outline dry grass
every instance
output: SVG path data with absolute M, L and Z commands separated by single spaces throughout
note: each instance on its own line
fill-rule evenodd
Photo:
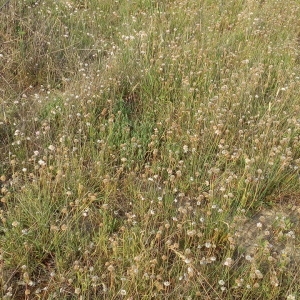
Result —
M 298 299 L 300 286 L 299 277 L 299 228 L 300 104 L 299 100 L 300 64 L 299 24 L 300 16 L 298 1 L 208 1 L 152 1 L 148 0 L 126 1 L 52 1 L 10 0 L 0 11 L 0 160 L 1 192 L 0 221 L 0 295 L 4 299 Z

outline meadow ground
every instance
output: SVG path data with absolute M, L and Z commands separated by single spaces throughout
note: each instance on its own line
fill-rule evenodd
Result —
M 0 2 L 0 190 L 0 299 L 241 299 L 299 299 L 300 295 L 300 183 L 299 178 L 300 156 L 300 6 L 298 0 L 240 0 L 234 1 L 200 0 L 150 0 L 52 1 L 13 0 Z

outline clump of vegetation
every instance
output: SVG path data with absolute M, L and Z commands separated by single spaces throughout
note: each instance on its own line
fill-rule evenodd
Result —
M 299 4 L 297 0 L 275 1 L 198 1 L 194 0 L 152 1 L 148 0 L 54 1 L 10 0 L 0 9 L 0 137 L 1 143 L 0 180 L 0 296 L 4 299 L 297 299 L 300 288 L 299 274 L 300 120 L 299 88 L 300 82 Z

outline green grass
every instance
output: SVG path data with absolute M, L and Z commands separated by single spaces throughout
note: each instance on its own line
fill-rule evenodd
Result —
M 299 85 L 300 81 L 299 6 L 297 0 L 279 1 L 193 1 L 94 1 L 12 1 L 0 10 L 0 177 L 0 287 L 0 299 L 295 299 L 299 298 L 299 210 L 300 124 Z

